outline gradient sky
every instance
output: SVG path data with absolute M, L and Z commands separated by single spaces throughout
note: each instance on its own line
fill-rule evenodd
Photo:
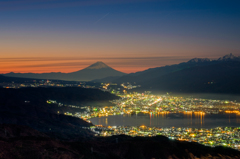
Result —
M 195 57 L 201 57 L 216 58 L 231 53 L 240 57 L 240 0 L 125 0 L 14 0 L 0 0 L 0 73 L 15 72 L 71 72 L 79 70 L 97 61 L 101 61 L 118 70 L 127 73 L 139 71 L 149 68 L 180 63 Z

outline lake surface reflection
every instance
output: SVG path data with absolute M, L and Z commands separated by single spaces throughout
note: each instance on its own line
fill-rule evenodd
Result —
M 139 114 L 125 115 L 120 115 L 103 117 L 99 117 L 90 119 L 90 120 L 94 125 L 113 126 L 138 126 L 143 125 L 153 127 L 179 127 L 208 128 L 212 128 L 220 126 L 225 126 L 229 127 L 230 126 L 239 127 L 240 125 L 240 115 L 238 114 L 207 114 L 203 115 L 203 114 L 190 113 L 184 114 L 186 113 L 174 113 L 156 114 L 152 115 L 148 114 L 138 113 Z

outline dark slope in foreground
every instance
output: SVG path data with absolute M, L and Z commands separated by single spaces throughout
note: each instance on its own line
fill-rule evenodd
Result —
M 11 89 L 0 89 L 0 124 L 4 123 L 9 124 L 26 125 L 42 132 L 46 132 L 47 133 L 58 138 L 72 139 L 77 138 L 82 135 L 86 137 L 92 134 L 87 131 L 81 127 L 87 127 L 92 125 L 80 119 L 69 116 L 64 115 L 60 113 L 67 112 L 71 108 L 65 107 L 58 107 L 58 105 L 52 104 L 47 104 L 46 101 L 50 99 L 57 100 L 60 102 L 68 104 L 80 104 L 78 105 L 86 104 L 90 102 L 100 102 L 105 100 L 116 99 L 117 97 L 106 92 L 94 89 L 74 88 L 70 87 L 60 88 L 54 88 L 33 88 Z M 80 111 L 79 109 L 74 111 Z M 60 114 L 56 113 L 59 111 Z
M 147 89 L 156 90 L 161 90 L 177 92 L 192 92 L 199 93 L 197 92 L 206 93 L 233 93 L 240 94 L 240 83 L 239 85 L 240 77 L 240 62 L 236 61 L 230 62 L 224 62 L 213 65 L 201 66 L 194 67 L 175 72 L 162 76 L 151 81 L 151 83 L 144 84 L 143 88 Z
M 158 136 L 150 138 L 138 137 L 133 138 L 128 136 L 124 136 L 100 137 L 95 137 L 87 140 L 83 140 L 76 142 L 70 142 L 55 140 L 42 133 L 27 127 L 14 125 L 0 125 L 0 158 L 10 159 L 21 158 L 53 158 L 94 159 L 150 159 L 154 158 L 159 159 L 171 158 L 175 159 L 180 158 L 200 158 L 204 159 L 217 158 L 240 158 L 240 152 L 226 147 L 218 147 L 214 148 L 203 146 L 197 143 L 174 141 L 162 136 Z M 116 143 L 116 138 L 118 138 L 118 143 Z

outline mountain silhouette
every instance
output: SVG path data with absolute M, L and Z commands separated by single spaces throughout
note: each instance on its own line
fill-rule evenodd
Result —
M 129 82 L 131 83 L 135 82 L 143 87 L 139 89 L 146 90 L 165 91 L 180 92 L 193 93 L 191 92 L 208 93 L 235 93 L 240 94 L 240 87 L 239 83 L 240 79 L 240 56 L 235 56 L 231 53 L 215 60 L 213 60 L 206 58 L 195 58 L 183 63 L 168 66 L 153 68 L 143 71 L 126 75 L 119 78 L 108 77 L 98 81 L 98 82 L 105 81 L 103 82 L 125 83 Z
M 90 80 L 105 78 L 109 76 L 115 76 L 113 77 L 125 75 L 125 73 L 118 71 L 110 67 L 104 63 L 100 61 L 99 61 L 95 63 L 86 68 L 75 72 L 67 73 L 63 73 L 59 72 L 55 73 L 39 73 L 41 74 L 35 73 L 13 73 L 13 72 L 3 75 L 10 77 L 32 78 L 39 79 L 47 79 L 58 80 L 77 81 L 92 81 Z
M 107 68 L 111 68 L 109 66 L 104 63 L 100 61 L 99 61 L 95 63 L 86 68 L 87 69 L 98 69 Z

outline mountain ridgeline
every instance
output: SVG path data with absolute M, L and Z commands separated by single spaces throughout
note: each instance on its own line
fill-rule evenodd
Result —
M 68 73 L 49 73 L 37 74 L 31 73 L 27 74 L 15 73 L 8 73 L 3 76 L 12 77 L 30 78 L 37 79 L 51 79 L 71 81 L 82 81 L 105 82 L 111 82 L 120 84 L 129 82 L 130 83 L 136 83 L 142 87 L 135 91 L 143 91 L 147 90 L 156 91 L 163 91 L 181 93 L 212 93 L 235 94 L 240 94 L 240 56 L 235 56 L 231 53 L 215 60 L 213 60 L 206 58 L 195 58 L 183 63 L 167 66 L 152 68 L 139 72 L 128 74 L 123 73 L 115 70 L 108 66 L 102 62 L 98 62 L 82 70 L 76 72 Z
M 120 76 L 125 75 L 125 74 L 110 67 L 104 63 L 100 61 L 98 62 L 97 62 L 84 69 L 75 72 L 67 73 L 62 73 L 60 72 L 54 73 L 13 73 L 13 72 L 5 74 L 4 75 L 8 77 L 19 77 L 23 78 L 42 79 L 61 80 L 72 81 L 92 81 L 90 80 L 105 78 L 109 76 L 115 76 L 113 77 Z
M 109 78 L 109 81 L 106 77 L 103 82 L 125 83 L 129 82 L 131 83 L 135 82 L 140 85 L 142 90 L 163 91 L 167 91 L 179 93 L 179 92 L 190 93 L 213 93 L 240 94 L 240 83 L 239 85 L 240 77 L 240 57 L 235 56 L 232 54 L 228 54 L 216 60 L 211 60 L 207 58 L 195 58 L 183 63 L 168 66 L 153 68 L 140 72 L 125 75 L 119 78 Z

